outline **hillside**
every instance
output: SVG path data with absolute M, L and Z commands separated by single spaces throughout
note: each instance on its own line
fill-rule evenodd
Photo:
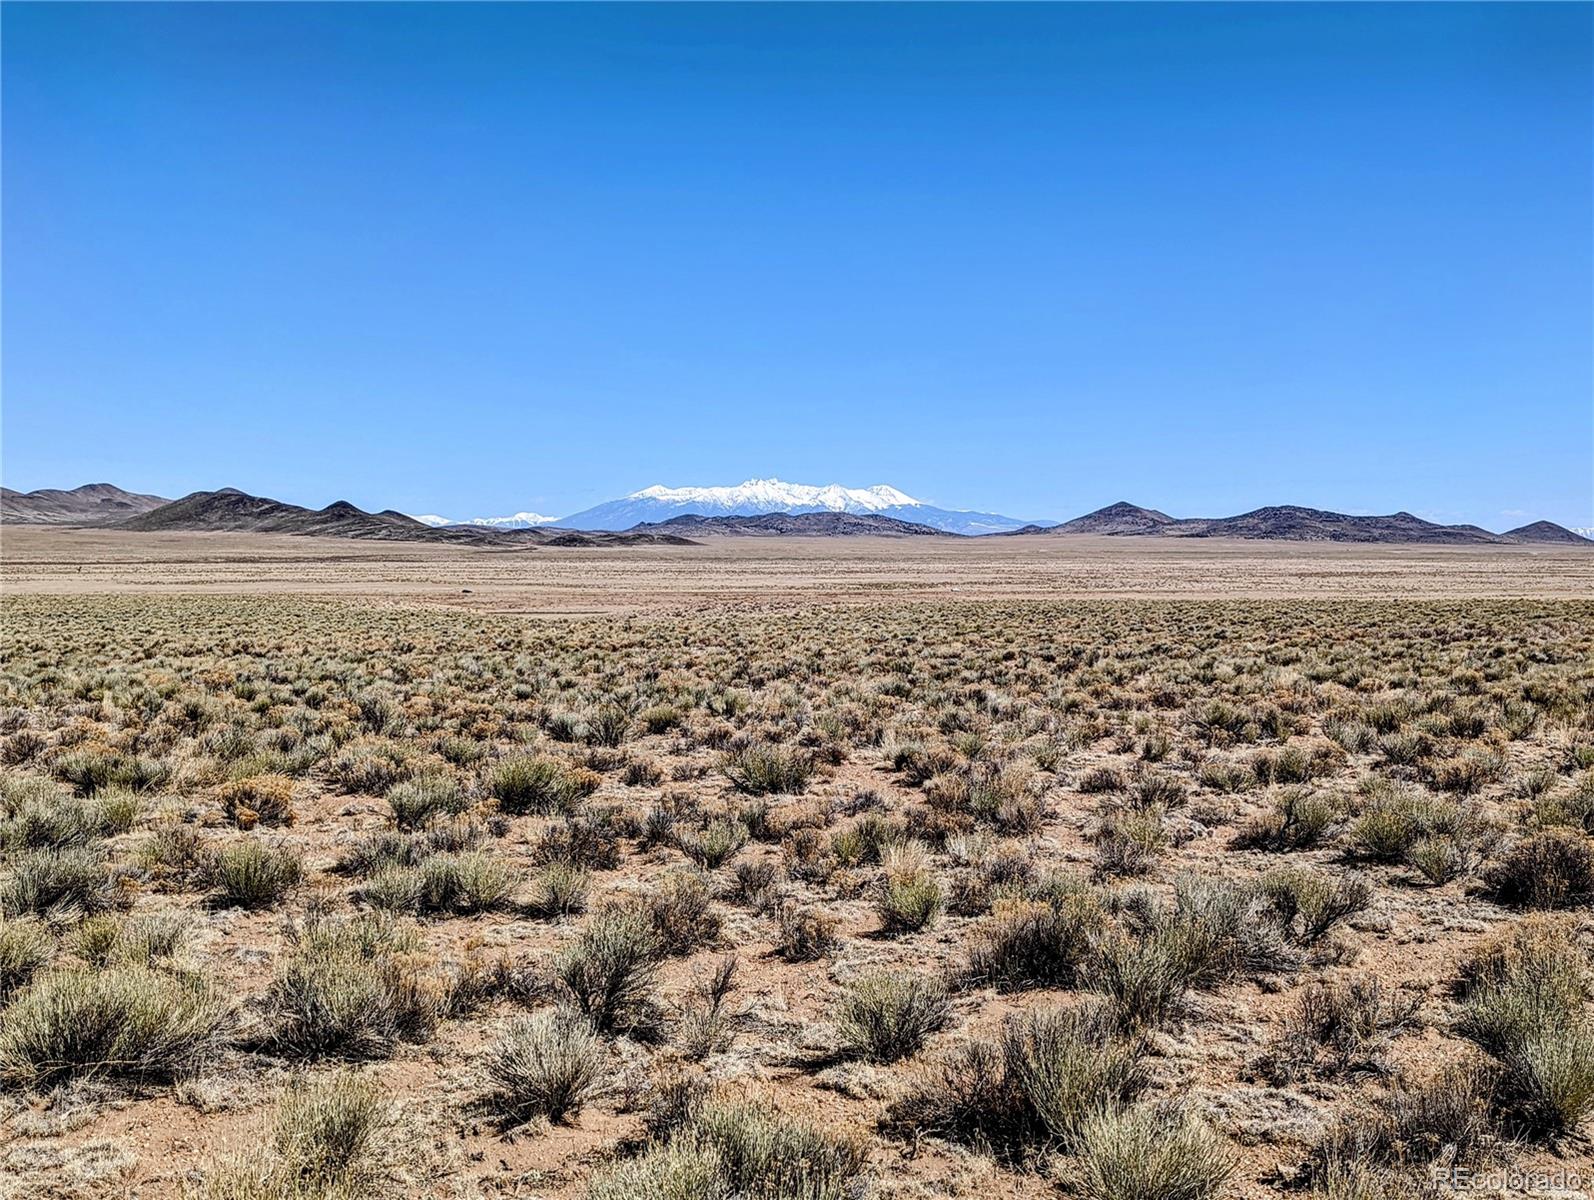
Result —
M 1540 544 L 1559 544 L 1585 546 L 1594 546 L 1594 539 L 1583 536 L 1575 531 L 1548 521 L 1539 521 L 1504 532 L 1500 537 L 1515 543 Z
M 1056 532 L 1120 536 L 1155 533 L 1169 525 L 1177 523 L 1176 519 L 1162 512 L 1120 501 L 1074 519 L 1054 528 Z
M 152 495 L 132 493 L 107 483 L 93 483 L 70 489 L 40 489 L 26 493 L 0 487 L 0 520 L 22 524 L 100 525 L 121 521 L 151 511 L 169 503 L 168 499 Z
M 749 479 L 738 485 L 690 487 L 651 486 L 560 519 L 557 523 L 566 528 L 622 530 L 642 524 L 659 524 L 677 517 L 742 517 L 783 514 L 834 513 L 883 516 L 952 533 L 972 535 L 1014 531 L 1025 523 L 996 513 L 945 509 L 928 504 L 884 483 L 865 488 L 849 488 L 838 484 L 804 485 L 773 479 Z
M 226 487 L 220 490 L 196 492 L 120 524 L 121 529 L 141 532 L 188 531 L 277 533 L 362 539 L 420 541 L 466 541 L 470 535 L 431 528 L 391 510 L 371 514 L 346 501 L 338 501 L 318 511 Z
M 1051 528 L 1032 526 L 1012 532 L 1023 535 L 1055 535 L 1140 536 L 1326 542 L 1453 545 L 1532 544 L 1594 545 L 1590 540 L 1544 520 L 1498 535 L 1475 525 L 1441 525 L 1405 512 L 1383 515 L 1356 515 L 1292 505 L 1269 506 L 1224 518 L 1179 518 L 1122 501 Z
M 655 544 L 692 545 L 681 533 L 592 533 L 544 528 L 504 529 L 457 526 L 434 528 L 393 510 L 370 513 L 344 500 L 316 510 L 227 488 L 215 491 L 197 492 L 114 527 L 133 532 L 202 532 L 269 533 L 385 541 L 430 542 L 491 547 L 514 550 L 542 547 L 607 547 Z
M 1228 518 L 1180 520 L 1163 527 L 1159 532 L 1166 536 L 1191 537 L 1221 537 L 1266 540 L 1441 544 L 1486 544 L 1502 541 L 1497 535 L 1474 525 L 1440 525 L 1404 512 L 1383 516 L 1354 515 L 1291 505 L 1267 506 Z
M 707 516 L 688 514 L 657 523 L 643 523 L 633 527 L 631 532 L 657 531 L 692 537 L 707 536 L 806 536 L 814 537 L 865 536 L 907 537 L 912 536 L 950 537 L 961 536 L 927 525 L 880 515 L 827 511 L 802 513 L 777 513 L 749 516 Z

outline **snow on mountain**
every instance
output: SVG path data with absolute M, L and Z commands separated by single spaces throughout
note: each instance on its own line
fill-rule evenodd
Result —
M 555 523 L 555 518 L 532 512 L 520 512 L 508 516 L 473 518 L 457 523 L 467 525 L 500 528 L 523 528 Z
M 777 479 L 752 479 L 735 486 L 691 487 L 673 488 L 655 485 L 630 494 L 625 500 L 647 500 L 665 504 L 704 506 L 738 515 L 752 515 L 756 512 L 833 511 L 859 513 L 877 512 L 885 508 L 920 505 L 919 501 L 890 486 L 880 485 L 862 489 L 850 489 L 837 484 L 818 486 L 787 483 Z
M 848 488 L 838 484 L 820 486 L 790 483 L 776 479 L 753 479 L 734 486 L 690 487 L 653 486 L 562 518 L 556 523 L 565 528 L 595 530 L 624 530 L 642 522 L 659 522 L 690 513 L 703 516 L 753 516 L 773 513 L 838 512 L 885 515 L 961 534 L 984 534 L 1019 528 L 1028 522 L 995 514 L 937 508 L 918 500 L 893 487 L 881 484 L 866 488 Z
M 454 525 L 509 529 L 525 528 L 555 523 L 555 518 L 532 512 L 521 512 L 508 516 L 486 517 L 456 520 L 433 514 L 421 515 L 409 514 L 413 519 L 430 526 L 437 527 Z

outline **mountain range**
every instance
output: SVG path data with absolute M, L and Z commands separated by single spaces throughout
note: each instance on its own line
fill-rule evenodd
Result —
M 703 536 L 874 536 L 907 537 L 986 534 L 1057 538 L 1078 535 L 1121 537 L 1202 538 L 1368 543 L 1594 545 L 1594 540 L 1548 521 L 1537 521 L 1498 534 L 1474 525 L 1442 525 L 1404 511 L 1384 516 L 1348 514 L 1290 505 L 1270 506 L 1222 518 L 1182 518 L 1122 501 L 1060 524 L 1024 523 L 996 514 L 944 509 L 923 503 L 886 484 L 863 489 L 788 484 L 778 480 L 751 480 L 735 487 L 669 488 L 658 485 L 553 522 L 535 512 L 457 522 L 435 515 L 415 517 L 391 510 L 369 513 L 344 500 L 315 510 L 229 488 L 197 492 L 176 501 L 126 491 L 108 484 L 91 484 L 69 490 L 43 489 L 26 493 L 0 488 L 0 518 L 9 523 L 101 526 L 136 531 L 272 532 L 372 540 L 437 542 L 500 547 L 689 544 Z
M 446 543 L 507 548 L 544 546 L 608 546 L 650 544 L 691 545 L 689 538 L 667 531 L 581 533 L 547 528 L 497 529 L 458 525 L 434 528 L 397 511 L 368 512 L 342 500 L 317 510 L 226 488 L 197 492 L 117 524 L 113 527 L 136 532 L 205 532 L 276 533 L 369 540 Z
M 24 493 L 0 486 L 0 519 L 26 524 L 105 524 L 121 521 L 153 510 L 170 502 L 159 496 L 131 493 L 108 483 L 92 483 L 68 490 L 42 489 Z
M 773 479 L 750 479 L 736 486 L 688 487 L 653 486 L 561 518 L 557 523 L 562 527 L 601 530 L 629 529 L 640 523 L 660 523 L 684 515 L 713 517 L 828 512 L 877 515 L 960 534 L 983 534 L 1010 531 L 1024 527 L 1027 522 L 993 513 L 946 509 L 928 504 L 885 484 L 864 488 L 849 488 L 836 484 L 820 486 L 789 483 Z
M 865 536 L 904 537 L 925 536 L 946 538 L 960 536 L 935 527 L 879 514 L 823 511 L 795 513 L 770 513 L 745 516 L 706 516 L 687 514 L 656 523 L 641 523 L 632 527 L 632 532 L 667 532 L 693 538 L 708 536 Z
M 1062 536 L 1083 534 L 1120 537 L 1221 538 L 1326 542 L 1452 544 L 1547 544 L 1594 545 L 1593 541 L 1549 521 L 1539 521 L 1497 534 L 1475 525 L 1442 525 L 1403 511 L 1385 516 L 1347 514 L 1298 506 L 1268 506 L 1226 518 L 1176 518 L 1162 512 L 1121 501 L 1052 527 L 1029 526 L 1014 532 L 1019 535 Z

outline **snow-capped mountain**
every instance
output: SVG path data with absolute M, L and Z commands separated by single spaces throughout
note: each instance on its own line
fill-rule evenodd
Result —
M 777 479 L 754 479 L 735 486 L 690 487 L 672 488 L 656 484 L 629 495 L 626 500 L 644 500 L 673 505 L 707 506 L 724 511 L 715 515 L 753 515 L 738 510 L 755 507 L 767 512 L 832 511 L 860 513 L 875 512 L 892 507 L 918 505 L 919 501 L 890 486 L 882 485 L 859 489 L 847 488 L 837 484 L 818 486 L 787 483 Z
M 557 524 L 565 528 L 595 530 L 626 530 L 641 522 L 656 522 L 687 514 L 707 516 L 752 516 L 773 513 L 838 512 L 879 514 L 962 534 L 984 534 L 1019 528 L 1030 522 L 996 514 L 939 508 L 918 500 L 897 489 L 883 484 L 865 488 L 848 488 L 838 484 L 819 486 L 790 483 L 775 479 L 752 479 L 735 486 L 675 487 L 655 485 L 557 520 Z
M 456 520 L 433 514 L 408 514 L 415 520 L 432 527 L 456 525 L 509 529 L 527 528 L 555 523 L 555 518 L 532 512 L 521 512 L 507 516 L 475 518 Z

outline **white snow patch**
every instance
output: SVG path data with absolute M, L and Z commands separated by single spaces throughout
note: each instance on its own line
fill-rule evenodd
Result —
M 627 499 L 650 500 L 668 504 L 706 505 L 722 509 L 747 507 L 773 511 L 784 511 L 797 508 L 817 508 L 840 512 L 873 512 L 889 508 L 920 505 L 919 501 L 888 485 L 857 489 L 835 484 L 821 486 L 790 483 L 775 479 L 751 479 L 734 486 L 690 487 L 673 488 L 662 485 L 655 485 L 630 494 Z
M 521 528 L 554 523 L 555 518 L 532 512 L 520 512 L 508 516 L 484 517 L 456 520 L 433 514 L 422 515 L 408 514 L 415 520 L 432 527 L 451 525 L 503 528 Z

